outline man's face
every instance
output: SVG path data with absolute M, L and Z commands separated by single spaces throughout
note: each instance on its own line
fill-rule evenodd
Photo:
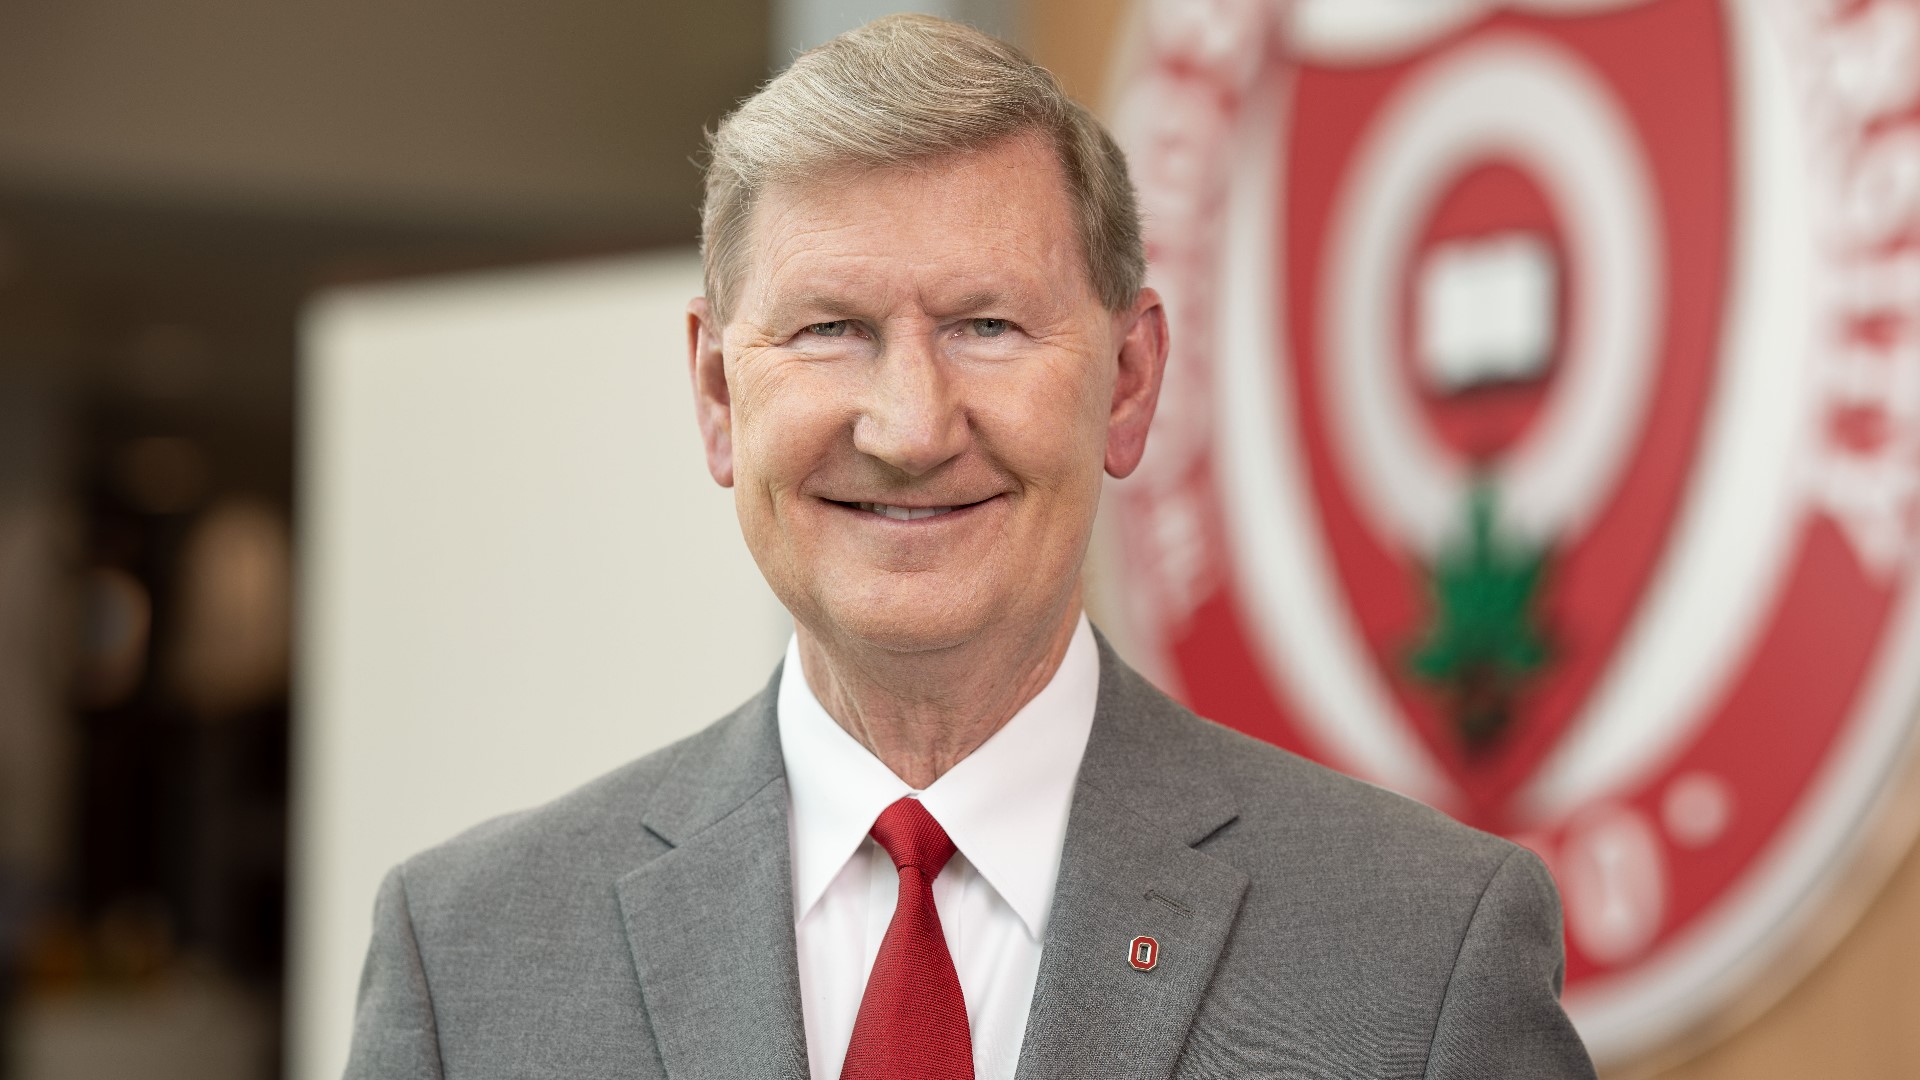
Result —
M 1038 137 L 1019 137 L 964 155 L 765 191 L 754 211 L 736 305 L 724 327 L 696 300 L 690 322 L 696 399 L 714 478 L 733 487 L 745 538 L 767 581 L 800 623 L 816 635 L 906 652 L 951 647 L 1000 628 L 1049 635 L 1073 600 L 1105 469 L 1122 476 L 1138 463 L 1165 353 L 1164 319 L 1150 290 L 1125 313 L 1106 311 L 1088 281 L 1063 172 L 1052 149 Z

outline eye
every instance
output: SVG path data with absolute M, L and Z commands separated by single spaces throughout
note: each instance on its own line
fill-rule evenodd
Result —
M 1011 328 L 1009 321 L 1004 319 L 990 318 L 979 318 L 971 320 L 972 329 L 977 336 L 986 337 L 994 337 L 1001 336 Z
M 823 337 L 844 337 L 850 328 L 850 320 L 835 320 L 811 324 L 806 328 L 806 332 Z

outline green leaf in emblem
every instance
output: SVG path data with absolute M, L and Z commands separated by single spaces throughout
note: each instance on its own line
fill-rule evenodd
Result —
M 1467 497 L 1465 537 L 1443 548 L 1429 570 L 1426 584 L 1432 604 L 1429 620 L 1406 660 L 1410 675 L 1441 692 L 1455 733 L 1469 752 L 1487 751 L 1512 726 L 1519 689 L 1549 663 L 1552 654 L 1536 608 L 1547 562 L 1547 548 L 1528 546 L 1497 534 L 1497 489 L 1484 481 L 1475 484 Z

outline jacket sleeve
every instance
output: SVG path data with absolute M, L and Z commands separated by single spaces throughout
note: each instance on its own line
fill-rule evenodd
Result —
M 1595 1068 L 1558 1000 L 1564 974 L 1562 918 L 1558 894 L 1544 865 L 1530 851 L 1515 849 L 1498 867 L 1483 892 L 1462 941 L 1439 1011 L 1425 1075 L 1430 1080 L 1494 1080 L 1499 1077 L 1537 1080 L 1592 1080 Z
M 349 1059 L 345 1072 L 346 1080 L 440 1080 L 442 1073 L 434 1012 L 408 900 L 402 867 L 395 867 L 383 880 L 375 905 L 373 933 L 360 984 Z

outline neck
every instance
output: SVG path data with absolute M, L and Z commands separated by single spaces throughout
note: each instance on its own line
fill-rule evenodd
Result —
M 923 790 L 985 742 L 1048 684 L 1064 658 L 1081 615 L 1081 594 L 1077 585 L 1059 619 L 1024 635 L 996 635 L 938 651 L 901 653 L 828 641 L 799 626 L 796 630 L 802 664 L 810 688 L 830 717 L 913 789 Z

